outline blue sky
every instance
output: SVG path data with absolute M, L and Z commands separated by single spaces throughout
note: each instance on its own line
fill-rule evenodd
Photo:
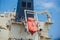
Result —
M 52 24 L 49 31 L 49 35 L 53 37 L 51 38 L 60 38 L 60 0 L 34 0 L 34 9 L 36 10 L 40 10 L 41 11 L 46 10 L 50 12 L 52 16 L 53 17 L 51 17 L 54 22 L 54 24 Z M 13 8 L 17 6 L 17 0 L 0 0 L 0 12 L 4 12 L 7 11 L 8 12 L 13 10 Z
M 35 0 L 35 9 L 38 10 L 46 10 L 50 12 L 52 16 L 53 17 L 51 17 L 54 23 L 55 24 L 51 25 L 49 32 L 49 35 L 53 37 L 51 38 L 60 38 L 60 30 L 59 32 L 60 26 L 60 0 Z
M 17 6 L 17 0 L 0 0 L 0 12 L 3 12 L 8 11 L 8 12 L 13 10 L 13 8 Z

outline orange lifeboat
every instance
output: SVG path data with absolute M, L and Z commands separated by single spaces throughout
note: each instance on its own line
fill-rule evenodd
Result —
M 27 24 L 28 22 L 28 28 L 29 32 L 33 35 L 37 30 L 37 25 L 35 21 L 34 22 L 34 18 L 28 17 Z

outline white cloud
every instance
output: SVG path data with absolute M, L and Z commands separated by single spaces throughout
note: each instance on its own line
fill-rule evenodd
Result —
M 42 3 L 42 6 L 46 8 L 51 8 L 55 6 L 54 3 Z

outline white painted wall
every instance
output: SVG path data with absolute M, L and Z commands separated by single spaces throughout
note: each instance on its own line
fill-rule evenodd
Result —
M 8 25 L 6 25 L 8 21 L 8 17 L 5 17 L 5 14 L 0 14 L 0 40 L 8 40 L 9 36 L 9 31 L 6 26 Z
M 8 40 L 9 36 L 9 30 L 1 29 L 0 30 L 0 40 Z
M 45 22 L 41 22 L 39 23 L 41 30 L 42 28 L 41 35 L 42 36 L 48 38 L 49 38 L 48 33 L 50 24 L 46 24 Z
M 19 39 L 23 38 L 24 39 L 29 39 L 38 40 L 38 33 L 36 32 L 32 37 L 32 35 L 27 33 L 26 31 L 25 33 L 24 26 L 23 25 L 17 24 L 12 24 L 11 27 L 11 32 L 12 36 L 9 37 Z
M 15 24 L 14 24 L 12 25 L 11 26 L 11 38 L 18 38 L 20 35 L 19 36 L 20 32 L 20 26 Z

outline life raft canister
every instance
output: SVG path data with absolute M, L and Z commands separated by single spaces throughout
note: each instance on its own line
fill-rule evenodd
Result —
M 32 36 L 37 30 L 37 25 L 35 21 L 34 22 L 34 18 L 28 17 L 28 21 L 27 19 L 28 25 L 28 29 Z

